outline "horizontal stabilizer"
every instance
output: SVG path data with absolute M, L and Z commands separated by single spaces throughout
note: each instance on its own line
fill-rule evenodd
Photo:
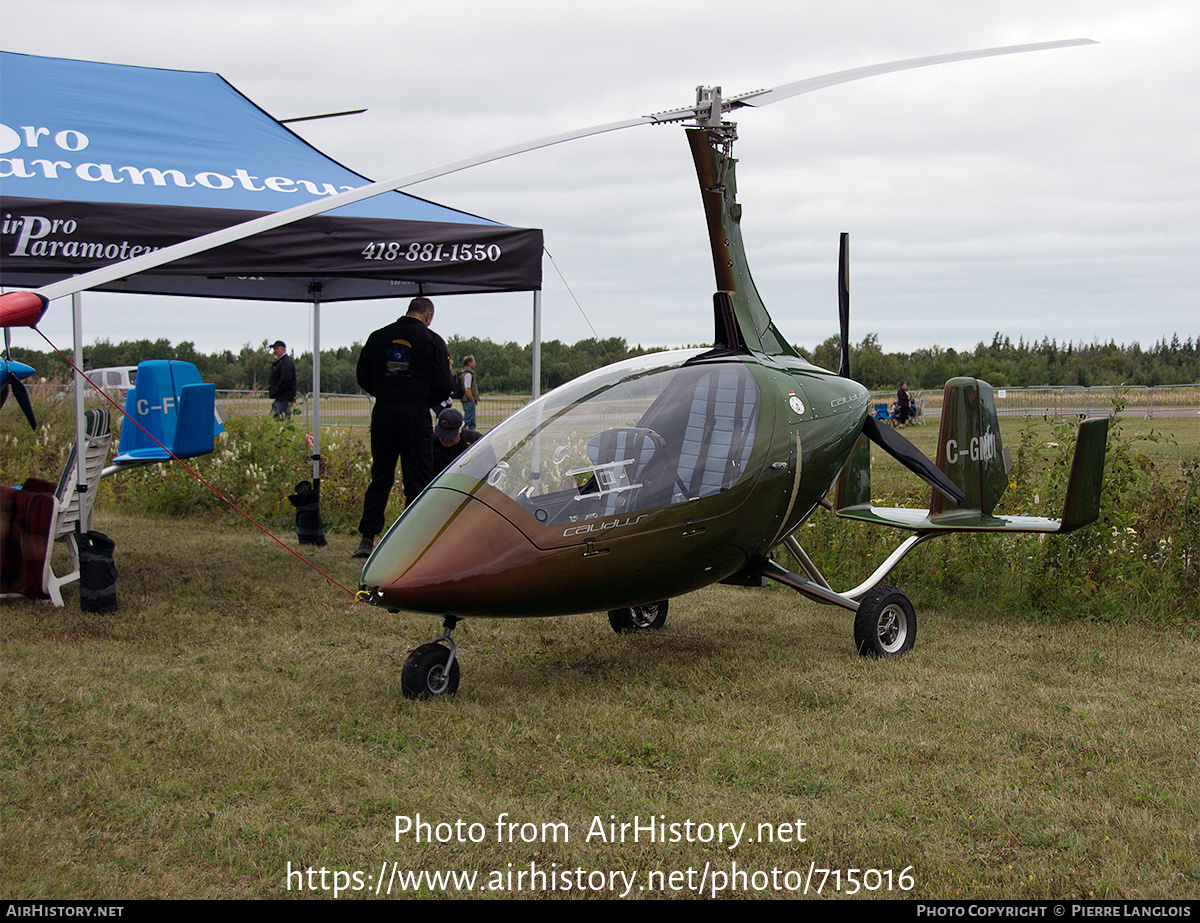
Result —
M 978 507 L 971 508 L 966 504 L 952 510 L 941 509 L 936 492 L 931 511 L 902 508 L 874 507 L 869 500 L 869 472 L 864 476 L 864 462 L 869 470 L 869 450 L 854 453 L 839 479 L 835 508 L 837 516 L 872 524 L 889 526 L 917 532 L 936 531 L 1065 533 L 1094 522 L 1099 514 L 1108 425 L 1108 418 L 1090 418 L 1080 423 L 1062 518 L 995 515 Z
M 125 406 L 126 424 L 122 428 L 118 453 L 109 469 L 110 473 L 131 467 L 165 461 L 171 458 L 189 458 L 210 453 L 214 450 L 215 437 L 225 429 L 215 414 L 215 385 L 203 382 L 194 364 L 173 360 L 151 360 L 139 364 L 135 387 L 127 393 Z

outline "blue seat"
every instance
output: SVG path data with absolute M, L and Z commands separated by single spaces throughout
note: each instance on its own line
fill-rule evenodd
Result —
M 125 407 L 126 421 L 122 427 L 118 452 L 108 473 L 137 465 L 165 461 L 172 457 L 187 458 L 212 453 L 215 436 L 224 431 L 215 409 L 215 385 L 203 383 L 195 364 L 171 360 L 151 360 L 139 364 L 135 387 L 127 393 Z
M 891 420 L 892 418 L 886 403 L 879 403 L 874 405 L 875 411 L 875 418 L 880 421 Z

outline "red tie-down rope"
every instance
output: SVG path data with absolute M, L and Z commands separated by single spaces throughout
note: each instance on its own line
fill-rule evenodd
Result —
M 128 416 L 121 407 L 66 356 L 41 330 L 34 326 L 33 328 L 67 364 L 71 368 L 82 377 L 129 422 L 136 426 L 169 455 L 172 460 L 177 462 L 247 521 L 257 528 L 290 554 L 323 576 L 327 580 L 356 598 L 360 598 L 359 594 L 344 585 L 286 544 L 235 503 L 191 466 L 177 456 L 136 420 Z

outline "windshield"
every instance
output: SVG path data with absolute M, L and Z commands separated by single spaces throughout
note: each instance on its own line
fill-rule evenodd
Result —
M 652 354 L 601 369 L 561 387 L 510 417 L 448 469 L 449 473 L 466 474 L 497 489 L 522 506 L 541 523 L 556 524 L 622 514 L 702 498 L 730 488 L 742 478 L 753 447 L 760 402 L 758 385 L 743 363 L 726 357 L 685 365 L 704 351 L 693 350 Z

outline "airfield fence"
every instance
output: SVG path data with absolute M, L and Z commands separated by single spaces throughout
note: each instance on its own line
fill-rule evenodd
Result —
M 1124 402 L 1123 416 L 1138 416 L 1148 419 L 1158 416 L 1177 416 L 1200 411 L 1200 384 L 1153 386 L 1052 386 L 995 388 L 994 393 L 998 415 L 1002 417 L 1042 417 L 1050 419 L 1102 415 L 1110 412 L 1116 399 L 1120 397 Z M 915 392 L 913 396 L 918 408 L 917 423 L 940 419 L 944 391 L 929 389 Z M 895 392 L 872 392 L 872 405 L 885 404 L 890 410 L 895 401 Z
M 1124 399 L 1124 415 L 1150 419 L 1156 416 L 1176 416 L 1200 412 L 1200 384 L 1153 386 L 1043 386 L 994 389 L 998 415 L 1002 417 L 1042 417 L 1050 419 L 1107 414 L 1118 396 Z M 321 397 L 321 421 L 323 426 L 368 430 L 373 399 L 367 395 L 323 393 Z M 527 395 L 483 397 L 477 407 L 477 430 L 487 432 L 531 400 Z M 227 391 L 217 391 L 217 402 L 228 414 L 263 415 L 270 412 L 271 402 L 264 391 Z M 943 390 L 925 389 L 913 393 L 918 410 L 917 423 L 940 420 Z M 292 409 L 306 428 L 311 427 L 312 392 L 300 396 Z M 885 404 L 890 410 L 895 400 L 895 392 L 872 391 L 872 405 Z
M 1147 418 L 1200 414 L 1200 383 L 1151 387 L 1145 386 L 1043 386 L 994 389 L 998 415 L 1004 417 L 1042 417 L 1051 419 L 1108 414 L 1118 396 L 1124 399 L 1123 416 Z M 373 398 L 364 394 L 323 393 L 321 397 L 321 421 L 323 426 L 368 430 Z M 272 402 L 264 390 L 218 390 L 216 394 L 217 405 L 228 415 L 261 416 L 270 412 Z M 477 407 L 477 430 L 485 433 L 532 400 L 528 395 L 484 396 Z M 918 409 L 917 423 L 940 420 L 943 390 L 925 389 L 912 393 Z M 312 396 L 310 392 L 299 396 L 292 410 L 306 428 L 311 428 Z M 875 391 L 871 393 L 872 407 L 883 403 L 890 411 L 895 401 L 895 391 Z M 31 393 L 68 393 L 69 385 L 29 385 Z M 121 404 L 123 392 L 110 389 L 109 394 Z

